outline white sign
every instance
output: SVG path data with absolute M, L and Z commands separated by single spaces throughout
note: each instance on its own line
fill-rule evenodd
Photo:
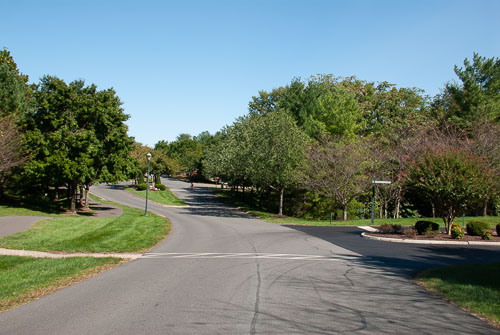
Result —
M 374 180 L 373 183 L 376 184 L 391 184 L 391 181 L 378 181 Z

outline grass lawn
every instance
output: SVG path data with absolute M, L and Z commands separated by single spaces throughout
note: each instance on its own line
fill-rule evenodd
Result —
M 148 199 L 165 205 L 178 206 L 185 206 L 186 204 L 181 200 L 176 197 L 170 190 L 166 189 L 165 191 L 153 191 L 149 190 Z M 126 188 L 126 190 L 132 193 L 141 197 L 146 198 L 146 191 L 139 191 L 134 188 Z
M 12 249 L 19 249 L 43 251 L 90 252 L 142 252 L 147 250 L 163 239 L 168 233 L 170 229 L 170 223 L 165 218 L 155 215 L 144 216 L 144 211 L 124 206 L 120 206 L 123 210 L 123 215 L 115 218 L 92 218 L 77 216 L 69 216 L 57 217 L 53 219 L 40 221 L 27 231 L 5 236 L 0 239 L 0 247 Z
M 500 262 L 495 264 L 467 265 L 446 267 L 427 270 L 417 275 L 416 280 L 420 284 L 429 290 L 442 296 L 470 312 L 480 316 L 486 319 L 495 326 L 500 327 Z
M 114 258 L 79 258 L 49 259 L 25 257 L 4 256 L 0 256 L 0 312 L 30 301 L 53 292 L 63 287 L 68 286 L 91 276 L 111 268 L 123 262 L 122 260 Z
M 345 221 L 338 220 L 330 222 L 329 218 L 315 220 L 291 217 L 279 218 L 275 217 L 277 213 L 273 213 L 257 208 L 249 200 L 248 194 L 234 193 L 228 190 L 215 189 L 214 192 L 221 200 L 236 206 L 242 210 L 255 216 L 262 220 L 287 225 L 330 226 L 328 225 L 343 226 L 367 226 L 371 225 L 371 219 L 356 219 Z M 374 227 L 384 223 L 395 224 L 399 224 L 403 226 L 413 226 L 417 220 L 423 220 L 432 221 L 437 223 L 444 227 L 443 219 L 439 218 L 413 218 L 385 219 L 375 218 L 374 223 Z M 489 224 L 491 229 L 495 229 L 496 224 L 500 223 L 500 217 L 465 217 L 465 223 L 471 220 L 478 220 L 483 221 Z M 462 225 L 463 220 L 461 216 L 455 219 L 455 223 Z
M 55 215 L 52 213 L 48 213 L 43 211 L 35 210 L 27 208 L 19 207 L 15 207 L 7 205 L 0 205 L 0 216 L 51 216 Z
M 5 236 L 0 239 L 0 247 L 6 248 L 45 251 L 86 252 L 143 252 L 151 248 L 165 237 L 170 230 L 170 223 L 165 218 L 152 214 L 145 218 L 143 210 L 120 206 L 123 210 L 123 215 L 115 218 L 93 218 L 69 215 L 58 216 L 50 220 L 40 221 L 27 231 Z M 8 256 L 0 256 L 0 312 L 14 307 L 53 292 L 60 288 L 70 285 L 118 265 L 125 261 L 115 258 L 86 258 L 81 257 L 58 259 L 50 259 Z M 33 212 L 28 209 L 14 208 L 7 206 L 2 206 L 7 215 L 28 215 Z M 34 215 L 48 216 L 46 212 L 38 212 Z

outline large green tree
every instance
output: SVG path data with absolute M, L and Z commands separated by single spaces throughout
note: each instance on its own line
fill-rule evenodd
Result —
M 262 115 L 250 115 L 244 133 L 245 145 L 249 163 L 246 167 L 245 171 L 254 185 L 262 186 L 271 188 L 278 192 L 280 198 L 278 215 L 283 215 L 283 209 L 284 193 L 286 189 L 297 184 L 301 175 L 300 170 L 303 169 L 305 161 L 305 151 L 308 140 L 307 137 L 297 125 L 295 120 L 287 111 L 278 110 Z
M 114 90 L 97 91 L 95 85 L 85 86 L 84 81 L 75 81 L 68 84 L 55 76 L 44 76 L 39 84 L 33 88 L 37 106 L 32 112 L 26 113 L 24 121 L 26 129 L 25 146 L 33 152 L 32 158 L 25 164 L 24 175 L 31 181 L 31 185 L 46 189 L 49 186 L 65 186 L 69 189 L 70 199 L 70 211 L 75 212 L 75 196 L 78 185 L 90 185 L 97 181 L 111 182 L 120 180 L 126 173 L 129 163 L 128 157 L 133 141 L 127 134 L 127 126 L 123 123 L 128 117 L 120 107 L 121 103 Z
M 440 118 L 466 129 L 471 129 L 474 122 L 480 121 L 485 118 L 491 121 L 500 122 L 500 58 L 486 58 L 474 53 L 472 61 L 466 58 L 464 61 L 464 68 L 455 66 L 455 72 L 460 82 L 454 82 L 447 84 L 443 93 L 437 96 L 434 102 L 435 110 Z
M 249 177 L 246 173 L 246 169 L 250 163 L 249 152 L 245 140 L 245 126 L 248 118 L 239 118 L 233 125 L 225 127 L 216 134 L 211 145 L 209 146 L 203 161 L 203 165 L 207 176 L 218 178 L 232 186 L 242 186 L 244 187 L 249 185 Z

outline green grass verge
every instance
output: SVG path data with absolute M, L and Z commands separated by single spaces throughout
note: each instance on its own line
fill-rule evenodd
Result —
M 235 206 L 248 213 L 257 217 L 262 220 L 287 225 L 331 226 L 367 226 L 371 225 L 371 219 L 354 219 L 345 221 L 335 220 L 330 223 L 329 218 L 324 220 L 318 219 L 308 219 L 291 217 L 277 218 L 276 213 L 272 213 L 256 207 L 249 200 L 248 194 L 234 193 L 228 190 L 214 189 L 213 192 L 223 201 Z M 403 226 L 413 226 L 419 220 L 423 220 L 432 221 L 444 226 L 442 218 L 410 218 L 390 219 L 376 218 L 374 222 L 375 227 L 384 223 L 393 224 L 399 224 Z M 500 223 L 500 217 L 466 217 L 465 222 L 473 220 L 479 220 L 488 223 L 491 229 L 495 229 L 496 224 Z M 462 217 L 457 217 L 455 220 L 456 223 L 462 225 Z
M 40 221 L 27 231 L 5 236 L 0 239 L 0 247 L 12 249 L 19 249 L 43 251 L 89 252 L 142 252 L 147 250 L 163 239 L 168 233 L 170 229 L 170 223 L 165 218 L 152 214 L 144 217 L 144 211 L 124 206 L 120 206 L 123 210 L 123 216 L 112 218 L 92 218 L 76 216 L 66 216 Z
M 500 263 L 490 264 L 455 266 L 432 269 L 427 270 L 417 275 L 416 278 L 417 282 L 429 290 L 436 293 L 472 313 L 480 316 L 484 318 L 494 325 L 500 328 Z
M 77 258 L 51 259 L 24 257 L 4 256 L 0 256 L 0 312 L 1 312 L 53 292 L 60 288 L 70 285 L 122 263 L 122 260 L 114 258 Z
M 29 208 L 17 207 L 10 205 L 0 205 L 0 216 L 53 216 L 54 214 L 49 212 L 49 213 L 43 211 L 30 209 Z
M 149 191 L 148 199 L 165 205 L 178 206 L 187 206 L 184 202 L 176 197 L 170 190 L 166 189 L 165 191 Z M 126 190 L 132 193 L 141 197 L 146 198 L 146 191 L 139 191 L 133 188 L 126 188 Z

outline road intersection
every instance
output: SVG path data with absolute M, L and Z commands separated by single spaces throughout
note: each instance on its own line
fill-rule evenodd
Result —
M 384 334 L 500 334 L 500 332 L 473 316 L 422 289 L 410 279 L 415 271 L 432 265 L 464 262 L 468 260 L 500 260 L 500 254 L 491 248 L 468 248 L 466 252 L 455 248 L 428 249 L 423 246 L 410 246 L 407 252 L 403 246 L 362 239 L 357 228 L 288 227 L 261 221 L 217 201 L 207 187 L 197 187 L 192 191 L 187 183 L 169 179 L 163 182 L 190 206 L 170 208 L 154 203 L 149 204 L 149 209 L 170 219 L 173 226 L 171 234 L 161 243 L 141 257 L 100 275 L 0 315 L 1 334 Z M 92 189 L 92 193 L 109 200 L 144 209 L 144 200 L 125 192 L 122 187 L 101 185 Z M 439 251 L 434 260 L 431 256 L 435 249 Z

